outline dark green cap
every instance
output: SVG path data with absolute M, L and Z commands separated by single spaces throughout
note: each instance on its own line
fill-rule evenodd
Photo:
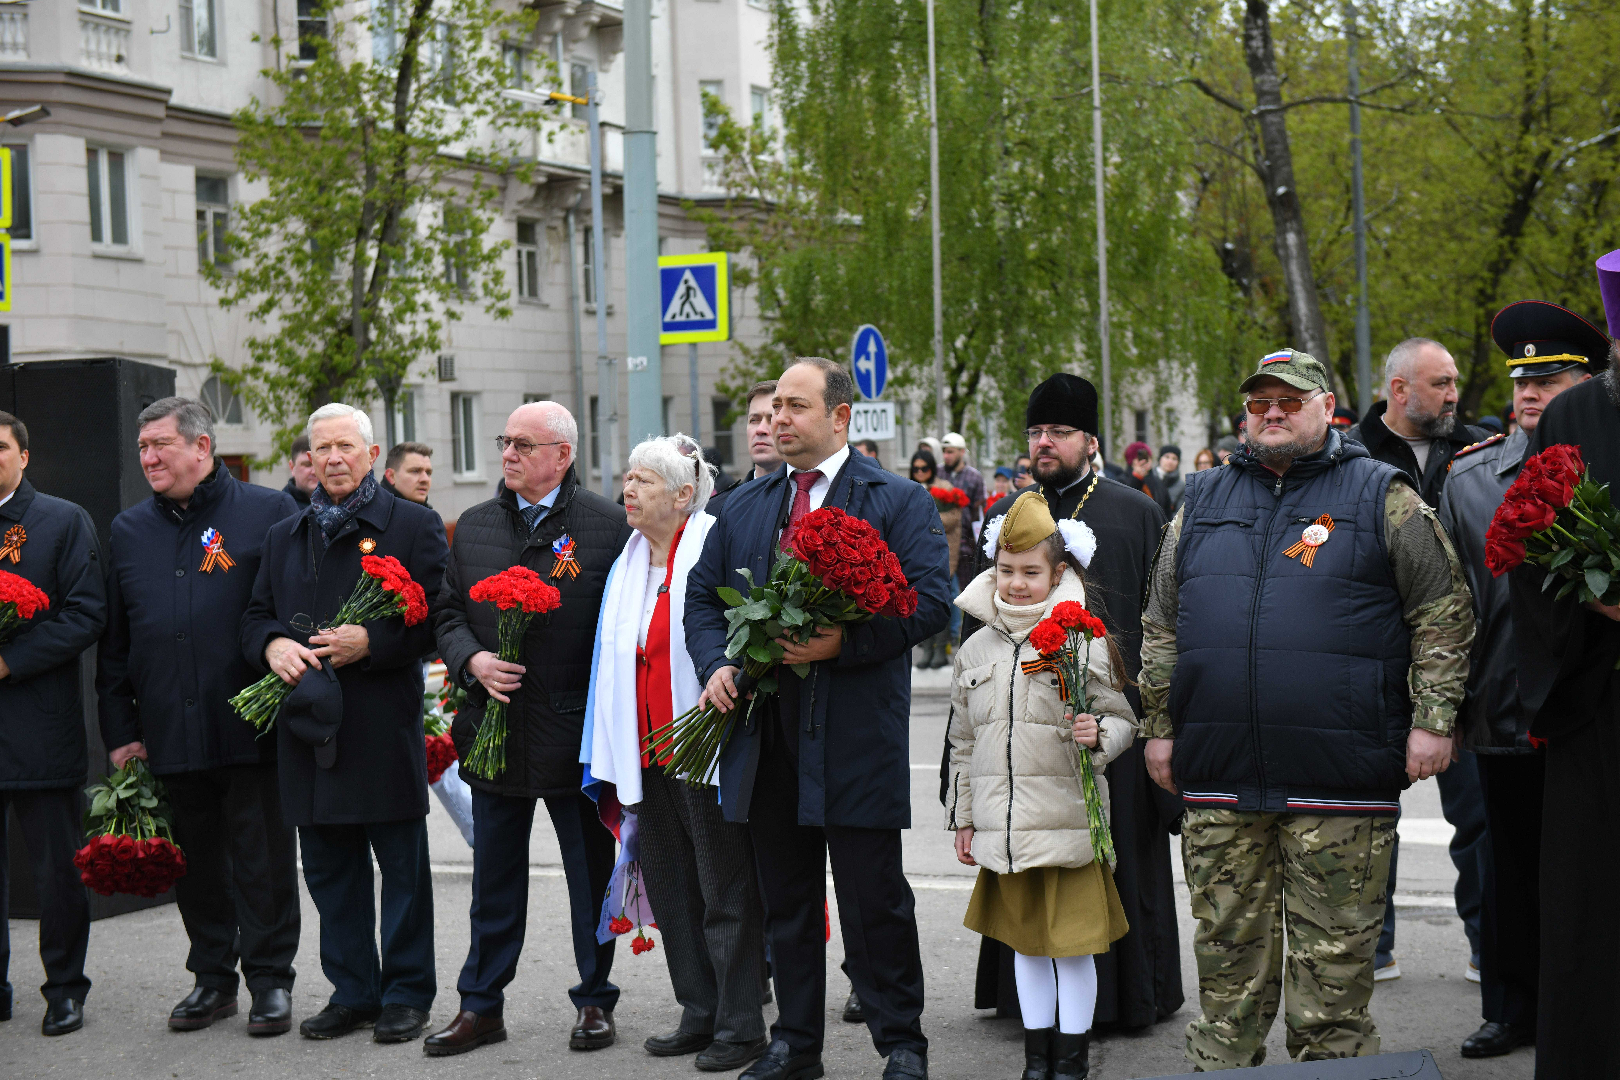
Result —
M 1304 352 L 1289 349 L 1275 352 L 1262 357 L 1256 371 L 1240 385 L 1239 392 L 1247 393 L 1255 382 L 1264 377 L 1275 378 L 1298 389 L 1331 392 L 1331 383 L 1325 367 L 1312 356 Z

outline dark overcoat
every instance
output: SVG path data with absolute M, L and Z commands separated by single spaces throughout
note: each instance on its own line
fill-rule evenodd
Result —
M 493 604 L 468 602 L 466 591 L 481 580 L 518 564 L 533 570 L 562 593 L 559 609 L 532 619 L 523 642 L 521 662 L 527 670 L 507 712 L 506 771 L 489 781 L 462 770 L 467 784 L 495 794 L 533 798 L 577 795 L 583 778 L 580 755 L 597 620 L 609 571 L 631 534 L 623 507 L 583 487 L 572 467 L 562 480 L 554 506 L 531 533 L 524 527 L 515 495 L 502 483 L 495 498 L 466 510 L 459 518 L 437 619 L 438 645 L 451 679 L 467 686 L 467 663 L 478 651 L 497 651 L 497 610 Z M 452 737 L 462 758 L 472 749 L 489 697 L 481 683 L 471 682 L 468 703 L 453 721 Z M 581 573 L 552 576 L 558 560 L 552 546 L 566 536 L 574 541 L 573 556 Z
M 910 648 L 946 627 L 950 616 L 949 553 L 934 500 L 925 487 L 887 472 L 870 459 L 853 452 L 827 492 L 823 507 L 838 507 L 874 526 L 899 560 L 908 582 L 918 593 L 918 610 L 908 619 L 877 618 L 847 627 L 840 657 L 816 663 L 800 685 L 800 715 L 810 718 L 798 731 L 800 824 L 892 829 L 910 827 Z M 726 606 L 715 591 L 721 586 L 748 589 L 737 568 L 749 568 L 757 582 L 765 582 L 774 563 L 780 524 L 787 518 L 789 485 L 785 469 L 735 489 L 706 540 L 699 562 L 689 576 L 685 620 L 687 646 L 701 683 L 720 667 L 737 663 L 726 658 Z M 760 753 L 759 709 L 748 725 L 735 733 L 722 755 L 720 770 L 721 801 L 727 820 L 746 822 Z
M 299 826 L 394 821 L 426 816 L 428 806 L 422 719 L 423 674 L 420 659 L 434 648 L 431 616 L 412 628 L 399 616 L 368 622 L 370 656 L 337 670 L 344 700 L 334 768 L 318 769 L 312 749 L 279 723 L 274 728 L 283 813 L 288 824 Z M 307 646 L 309 635 L 292 627 L 299 614 L 315 627 L 327 624 L 350 595 L 361 573 L 362 543 L 373 541 L 373 555 L 397 557 L 433 604 L 439 594 L 448 554 L 444 525 L 437 513 L 381 490 L 339 532 L 318 560 L 314 533 L 319 528 L 309 510 L 269 528 L 253 593 L 239 631 L 243 655 L 259 674 L 267 672 L 264 650 L 275 637 L 285 636 Z
M 229 706 L 229 699 L 260 676 L 242 654 L 238 630 L 251 598 L 267 533 L 274 524 L 299 512 L 296 502 L 284 492 L 241 482 L 221 463 L 209 479 L 197 486 L 186 507 L 158 494 L 120 514 L 113 521 L 108 557 L 108 618 L 98 655 L 99 723 L 108 749 L 143 741 L 151 770 L 160 775 L 274 760 L 275 739 L 263 738 Z M 205 570 L 204 532 L 215 530 L 233 565 Z
M 88 757 L 78 657 L 101 635 L 107 612 L 98 539 L 88 514 L 76 504 L 37 492 L 25 476 L 11 498 L 0 506 L 0 537 L 19 525 L 27 536 L 17 549 L 18 562 L 0 558 L 0 569 L 27 579 L 49 596 L 50 609 L 37 613 L 25 629 L 8 644 L 0 646 L 0 655 L 11 673 L 0 681 L 0 790 L 77 788 L 87 781 Z

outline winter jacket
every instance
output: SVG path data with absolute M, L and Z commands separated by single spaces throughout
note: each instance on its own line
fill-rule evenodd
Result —
M 1053 672 L 1025 675 L 1020 663 L 1039 658 L 1026 633 L 1016 640 L 1000 625 L 995 605 L 995 572 L 992 567 L 973 580 L 956 600 L 958 606 L 985 624 L 956 650 L 949 732 L 951 747 L 946 829 L 975 828 L 970 852 L 979 865 L 1001 875 L 1039 867 L 1081 867 L 1095 859 L 1081 787 L 1079 754 Z M 1104 766 L 1127 748 L 1135 735 L 1131 707 L 1122 692 L 1114 687 L 1106 642 L 1096 641 L 1090 648 L 1086 685 L 1090 712 L 1099 718 L 1099 748 L 1089 751 L 1106 815 L 1110 811 Z M 1078 574 L 1067 571 L 1042 607 L 1046 613 L 1065 600 L 1085 604 L 1085 588 Z
M 1442 488 L 1447 479 L 1450 463 L 1458 451 L 1491 435 L 1486 429 L 1457 424 L 1451 434 L 1438 440 L 1431 447 L 1426 465 L 1420 474 L 1415 453 L 1405 440 L 1390 430 L 1383 420 L 1388 408 L 1388 401 L 1378 401 L 1370 407 L 1365 418 L 1345 433 L 1345 438 L 1361 443 L 1374 459 L 1392 465 L 1404 473 L 1431 507 L 1438 507 Z
M 49 597 L 49 609 L 40 611 L 6 644 L 0 646 L 0 656 L 11 671 L 0 683 L 0 790 L 78 788 L 86 782 L 89 765 L 81 689 L 80 654 L 94 645 L 105 624 L 106 610 L 103 569 L 96 532 L 87 513 L 76 504 L 37 492 L 25 476 L 10 499 L 0 506 L 0 538 L 19 526 L 26 537 L 16 549 L 18 562 L 0 558 L 0 569 L 28 580 Z
M 466 591 L 481 580 L 518 564 L 534 570 L 561 592 L 561 607 L 530 621 L 519 660 L 527 669 L 507 711 L 506 771 L 489 781 L 463 770 L 466 782 L 489 793 L 530 798 L 577 795 L 583 778 L 580 755 L 597 622 L 609 571 L 632 534 L 622 507 L 583 487 L 572 467 L 562 481 L 553 507 L 531 533 L 524 528 L 515 494 L 502 483 L 495 498 L 470 508 L 458 520 L 436 626 L 439 647 L 451 679 L 468 688 L 469 699 L 452 724 L 452 737 L 463 759 L 471 751 L 489 699 L 487 690 L 468 673 L 467 663 L 478 651 L 498 651 L 497 610 L 494 604 L 469 602 Z M 559 559 L 553 547 L 571 538 L 579 575 L 553 574 Z
M 97 685 L 101 733 L 109 750 L 138 741 L 145 743 L 150 768 L 159 775 L 274 760 L 275 739 L 258 737 L 229 704 L 229 699 L 259 677 L 242 655 L 237 634 L 251 596 L 265 537 L 273 524 L 297 513 L 297 504 L 283 492 L 240 482 L 221 463 L 210 478 L 198 485 L 185 508 L 157 494 L 118 515 L 113 522 L 107 561 L 108 620 L 98 653 Z M 209 529 L 216 532 L 233 565 L 201 570 L 207 552 L 201 538 Z

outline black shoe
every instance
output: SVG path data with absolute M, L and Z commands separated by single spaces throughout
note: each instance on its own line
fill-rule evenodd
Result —
M 373 1041 L 379 1043 L 396 1043 L 413 1041 L 421 1037 L 429 1021 L 428 1012 L 398 1003 L 385 1004 L 373 1027 Z
M 1069 1034 L 1058 1031 L 1053 1035 L 1053 1077 L 1057 1080 L 1064 1078 L 1083 1078 L 1089 1076 L 1089 1033 Z
M 251 1006 L 247 1024 L 248 1034 L 255 1036 L 271 1036 L 283 1034 L 290 1030 L 292 1012 L 290 991 L 284 988 L 274 987 L 253 992 Z
M 927 1080 L 928 1072 L 926 1058 L 914 1051 L 900 1046 L 891 1051 L 883 1073 L 884 1080 Z
M 778 1040 L 770 1043 L 761 1057 L 739 1076 L 739 1080 L 818 1080 L 825 1075 L 823 1064 L 819 1053 L 796 1054 L 786 1041 Z
M 42 1033 L 47 1036 L 56 1036 L 63 1035 L 79 1030 L 83 1025 L 84 1017 L 81 1003 L 70 998 L 66 998 L 48 1003 L 46 1013 L 42 1022 Z
M 575 1050 L 597 1050 L 613 1045 L 616 1039 L 616 1030 L 611 1012 L 596 1006 L 586 1006 L 579 1009 L 575 1024 L 570 1033 L 569 1048 Z
M 858 997 L 852 989 L 845 1003 L 841 1014 L 843 1022 L 857 1024 L 865 1022 L 864 1010 Z
M 462 1010 L 448 1027 L 428 1037 L 423 1044 L 423 1053 L 429 1056 L 449 1056 L 468 1052 L 486 1044 L 505 1041 L 507 1037 L 502 1016 L 486 1017 L 469 1010 Z
M 1052 1065 L 1052 1045 L 1055 1028 L 1024 1029 L 1026 1065 L 1020 1080 L 1053 1080 Z
M 235 994 L 199 985 L 172 1009 L 167 1025 L 173 1030 L 182 1031 L 197 1030 L 209 1027 L 213 1022 L 238 1014 L 238 1003 Z
M 300 1026 L 301 1035 L 306 1038 L 318 1040 L 329 1040 L 344 1036 L 357 1028 L 376 1022 L 382 1010 L 357 1010 L 331 1002 L 318 1014 L 302 1022 Z
M 1496 1022 L 1486 1022 L 1477 1031 L 1462 1042 L 1460 1050 L 1461 1056 L 1467 1058 L 1482 1058 L 1502 1056 L 1521 1046 L 1534 1044 L 1534 1032 L 1510 1025 Z
M 651 1055 L 665 1057 L 682 1056 L 699 1052 L 709 1047 L 714 1041 L 712 1034 L 686 1032 L 678 1030 L 662 1035 L 655 1035 L 645 1040 L 644 1049 Z
M 744 1042 L 715 1041 L 696 1057 L 694 1064 L 697 1070 L 708 1072 L 728 1072 L 738 1070 L 759 1058 L 767 1049 L 768 1041 L 764 1036 Z

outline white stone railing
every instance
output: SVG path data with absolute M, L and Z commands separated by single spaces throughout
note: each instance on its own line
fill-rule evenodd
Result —
M 13 7 L 0 8 L 0 61 L 26 60 L 28 56 L 28 31 L 27 10 Z
M 129 73 L 128 61 L 131 42 L 131 30 L 125 25 L 81 12 L 79 20 L 82 63 L 92 69 L 120 73 Z

